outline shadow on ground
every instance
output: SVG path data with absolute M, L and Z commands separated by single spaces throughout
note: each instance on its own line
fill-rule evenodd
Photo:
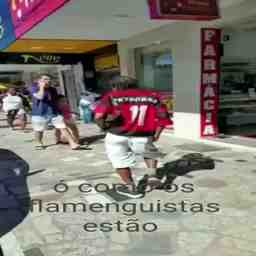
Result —
M 209 157 L 207 157 L 199 153 L 191 153 L 193 154 L 188 154 L 177 160 L 165 163 L 162 167 L 157 169 L 156 173 L 158 178 L 161 179 L 165 178 L 166 180 L 163 186 L 169 185 L 172 184 L 175 179 L 179 176 L 187 176 L 191 178 L 193 178 L 194 177 L 190 175 L 191 172 L 207 170 L 214 170 L 215 168 L 215 160 Z
M 80 138 L 82 139 L 80 141 L 81 145 L 88 144 L 92 144 L 101 140 L 105 138 L 105 134 L 101 134 L 99 135 L 98 135 L 87 137 Z

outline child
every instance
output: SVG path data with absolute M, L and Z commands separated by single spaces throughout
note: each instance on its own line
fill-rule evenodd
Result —
M 74 140 L 78 145 L 80 140 L 79 132 L 72 114 L 73 114 L 67 101 L 65 97 L 66 96 L 60 95 L 58 97 L 57 105 L 59 110 L 63 116 L 64 118 L 65 123 L 68 129 Z M 64 138 L 61 138 L 60 134 L 58 130 L 56 130 L 56 133 L 57 143 L 65 143 L 68 141 Z

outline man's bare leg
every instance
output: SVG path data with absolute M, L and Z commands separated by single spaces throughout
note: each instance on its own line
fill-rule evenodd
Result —
M 27 121 L 26 116 L 24 116 L 20 118 L 20 124 L 21 130 L 23 130 L 24 131 L 26 127 Z
M 117 172 L 124 183 L 128 185 L 133 185 L 134 183 L 132 176 L 131 170 L 128 166 L 127 168 L 121 168 L 117 169 Z
M 79 144 L 75 142 L 71 134 L 70 133 L 67 128 L 62 128 L 64 129 L 60 129 L 62 136 L 63 136 L 68 140 L 69 146 L 70 144 L 71 149 L 77 149 L 81 146 Z
M 131 169 L 128 167 L 124 168 L 119 168 L 118 167 L 117 172 L 124 183 L 124 187 L 120 184 L 119 183 L 117 187 L 115 187 L 116 191 L 117 192 L 123 195 L 133 198 L 140 198 L 145 195 L 144 194 L 144 193 L 139 192 L 133 180 L 132 175 Z
M 79 144 L 80 140 L 79 130 L 78 129 L 76 125 L 77 124 L 73 124 L 69 123 L 71 124 L 67 124 L 67 128 L 72 136 L 75 142 L 75 143 Z
M 152 168 L 156 169 L 158 164 L 158 161 L 154 159 L 144 158 L 144 160 L 146 164 L 147 168 Z
M 43 142 L 43 132 L 39 131 L 35 131 L 34 133 L 36 145 L 38 147 L 44 147 Z
M 56 144 L 62 143 L 61 142 L 61 131 L 59 129 L 55 129 L 55 138 Z
M 157 187 L 160 185 L 161 185 L 161 180 L 159 180 L 156 176 L 156 171 L 158 163 L 158 161 L 154 159 L 144 158 L 144 160 L 148 169 L 147 172 L 148 170 L 147 180 L 148 178 L 148 185 L 152 187 L 152 188 Z

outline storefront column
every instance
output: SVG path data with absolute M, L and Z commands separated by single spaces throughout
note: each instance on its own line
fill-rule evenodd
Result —
M 200 126 L 201 122 L 200 111 L 200 94 L 201 72 L 201 27 L 196 26 L 185 34 L 183 40 L 178 42 L 174 42 L 172 46 L 174 58 L 173 74 L 174 102 L 174 134 L 178 137 L 192 139 L 200 138 Z
M 125 76 L 136 77 L 135 68 L 135 50 L 126 46 L 125 43 L 120 43 L 119 41 L 118 46 L 118 52 L 119 56 L 120 66 L 121 75 Z

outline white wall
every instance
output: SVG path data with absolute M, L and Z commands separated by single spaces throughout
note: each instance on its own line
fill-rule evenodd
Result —
M 227 59 L 235 59 L 239 60 L 239 59 L 243 60 L 252 59 L 256 59 L 256 47 L 255 49 L 256 43 L 256 30 L 254 31 L 232 31 L 224 30 L 222 35 L 228 35 L 230 36 L 230 40 L 225 42 L 223 42 L 224 46 L 224 60 Z
M 123 53 L 124 52 L 128 53 L 128 48 L 130 53 L 136 48 L 151 45 L 149 44 L 159 43 L 159 41 L 168 42 L 167 46 L 171 49 L 174 60 L 173 71 L 173 86 L 175 97 L 175 103 L 174 108 L 175 112 L 174 117 L 174 131 L 176 135 L 181 137 L 185 135 L 189 138 L 198 138 L 200 135 L 200 94 L 199 90 L 201 66 L 200 57 L 200 42 L 201 34 L 200 34 L 202 23 L 179 23 L 174 26 L 165 27 L 126 40 L 119 43 L 119 49 L 122 50 L 120 58 L 122 64 L 125 69 L 125 73 L 129 75 L 129 66 L 135 63 L 127 63 L 128 58 L 125 60 Z M 130 67 L 131 72 L 135 71 Z

